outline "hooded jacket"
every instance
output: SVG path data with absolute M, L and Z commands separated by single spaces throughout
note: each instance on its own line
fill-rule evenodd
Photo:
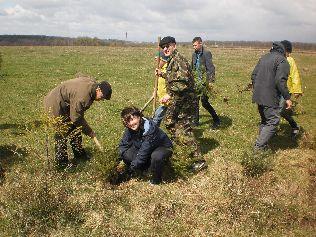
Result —
M 58 86 L 51 91 L 49 93 L 44 99 L 44 106 L 46 111 L 50 116 L 57 117 L 62 117 L 64 122 L 71 122 L 77 127 L 82 127 L 82 132 L 88 136 L 92 133 L 92 129 L 86 121 L 84 117 L 84 112 L 89 109 L 96 97 L 96 93 L 97 83 L 94 79 L 87 77 L 80 77 L 63 82 Z
M 136 157 L 137 158 L 132 161 L 130 169 L 134 170 L 140 168 L 150 160 L 152 152 L 157 148 L 160 147 L 172 148 L 172 143 L 168 136 L 151 120 L 142 117 L 140 128 L 136 131 L 128 128 L 127 127 L 122 138 L 119 144 L 119 153 L 122 160 L 124 152 L 133 146 L 138 150 Z
M 290 95 L 287 86 L 287 82 L 290 68 L 289 64 L 286 59 L 284 46 L 279 42 L 274 42 L 270 52 L 260 58 L 252 73 L 251 77 L 254 90 L 252 100 L 256 103 L 260 105 L 275 107 L 278 107 L 281 95 L 286 100 L 290 99 Z

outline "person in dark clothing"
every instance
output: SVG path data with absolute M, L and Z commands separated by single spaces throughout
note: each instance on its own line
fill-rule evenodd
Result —
M 84 116 L 85 111 L 88 110 L 94 101 L 107 100 L 111 98 L 112 91 L 111 86 L 107 81 L 97 82 L 92 78 L 83 76 L 78 76 L 80 77 L 63 82 L 48 93 L 48 94 L 44 99 L 44 105 L 45 109 L 52 121 L 56 130 L 55 137 L 55 158 L 57 167 L 63 169 L 75 165 L 77 160 L 85 159 L 89 159 L 82 145 L 82 136 L 81 132 L 93 139 L 96 139 L 96 135 L 85 119 Z M 67 150 L 67 143 L 69 139 L 74 155 L 73 162 L 69 162 Z
M 212 61 L 212 56 L 211 52 L 204 47 L 202 41 L 201 37 L 195 37 L 192 41 L 193 47 L 195 51 L 192 54 L 192 60 L 191 65 L 193 73 L 194 73 L 196 89 L 198 96 L 199 100 L 201 100 L 203 107 L 209 112 L 213 119 L 212 129 L 217 129 L 220 125 L 220 120 L 215 110 L 209 101 L 208 93 L 212 87 L 212 83 L 214 83 L 215 77 L 215 67 Z M 195 125 L 199 125 L 199 105 L 196 109 L 195 118 L 195 122 L 194 120 Z
M 252 73 L 251 77 L 253 88 L 253 94 L 252 101 L 258 105 L 258 109 L 261 119 L 261 123 L 259 129 L 259 135 L 257 138 L 254 146 L 255 150 L 261 150 L 265 149 L 269 140 L 275 133 L 280 120 L 280 112 L 279 105 L 281 96 L 285 99 L 286 109 L 290 109 L 292 105 L 288 88 L 287 87 L 287 81 L 290 68 L 286 58 L 284 46 L 279 42 L 274 42 L 270 51 L 270 52 L 260 58 Z
M 152 172 L 151 184 L 160 184 L 162 181 L 163 166 L 165 161 L 171 157 L 173 152 L 172 151 L 173 146 L 171 141 L 165 133 L 151 120 L 144 117 L 138 108 L 134 107 L 125 107 L 120 114 L 126 129 L 122 138 L 119 144 L 119 149 L 120 159 L 124 161 L 129 171 L 134 172 L 138 170 L 145 170 L 149 168 Z

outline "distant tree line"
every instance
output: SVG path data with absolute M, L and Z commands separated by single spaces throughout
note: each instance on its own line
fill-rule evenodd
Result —
M 212 47 L 229 48 L 245 48 L 264 49 L 268 49 L 272 46 L 272 42 L 262 41 L 204 41 L 204 43 L 208 46 Z M 304 50 L 316 51 L 316 43 L 308 43 L 296 42 L 292 42 L 295 49 L 296 50 Z M 191 43 L 185 43 L 185 45 L 187 45 L 191 47 Z
M 62 37 L 39 35 L 0 35 L 0 46 L 149 46 L 156 46 L 157 43 L 148 43 L 144 42 L 140 43 L 128 41 L 112 39 L 104 39 L 85 37 L 79 37 L 75 38 L 67 37 Z M 271 47 L 272 42 L 252 41 L 204 41 L 207 45 L 212 47 L 237 48 L 263 48 L 265 49 Z M 293 42 L 293 45 L 296 50 L 309 50 L 316 51 L 316 43 L 309 43 Z M 180 42 L 178 43 L 186 47 L 191 47 L 191 42 Z
M 48 36 L 42 35 L 0 35 L 0 45 L 3 46 L 112 46 L 129 44 L 131 42 L 121 40 L 109 39 L 101 39 L 94 37 L 95 38 L 85 37 L 76 37 L 78 38 L 64 37 Z

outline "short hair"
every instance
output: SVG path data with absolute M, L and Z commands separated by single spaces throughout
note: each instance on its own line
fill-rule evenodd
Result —
M 202 42 L 202 38 L 200 37 L 194 37 L 192 41 L 192 43 L 197 42 L 195 41 Z
M 132 116 L 143 117 L 143 115 L 141 111 L 136 107 L 134 106 L 130 106 L 132 107 L 125 107 L 121 112 L 121 118 L 124 126 L 126 126 L 130 120 L 131 120 Z
M 281 43 L 284 47 L 286 52 L 291 53 L 292 53 L 292 43 L 291 42 L 287 40 L 283 40 L 282 42 L 281 40 Z
M 97 87 L 102 91 L 103 97 L 104 99 L 109 100 L 110 100 L 112 93 L 112 89 L 110 83 L 106 82 L 108 81 L 103 81 L 99 83 L 98 83 Z

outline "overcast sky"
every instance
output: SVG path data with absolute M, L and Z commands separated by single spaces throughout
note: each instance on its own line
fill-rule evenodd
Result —
M 170 35 L 175 37 L 177 41 L 190 41 L 195 36 L 200 36 L 205 40 L 253 40 L 270 41 L 287 39 L 291 41 L 310 42 L 316 42 L 316 5 L 315 0 L 220 0 L 86 0 L 10 0 L 0 0 L 0 34 L 15 34 L 63 36 L 74 37 L 82 36 L 97 37 L 103 39 L 125 39 L 127 31 L 127 40 L 156 42 L 158 36 Z

